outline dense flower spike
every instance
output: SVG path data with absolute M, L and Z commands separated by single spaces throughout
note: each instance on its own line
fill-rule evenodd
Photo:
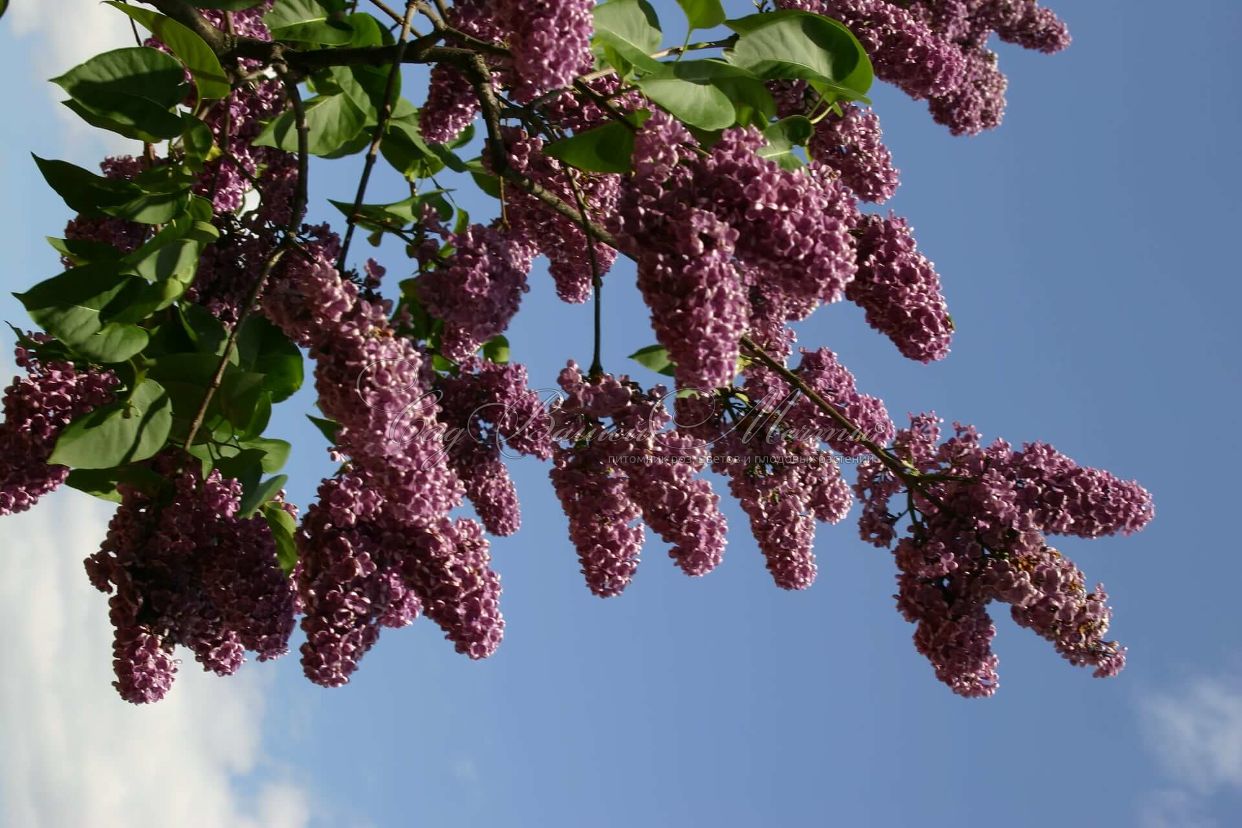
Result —
M 1070 44 L 1067 27 L 1056 15 L 1033 0 L 916 0 L 907 4 L 885 0 L 777 0 L 778 7 L 809 10 L 840 20 L 852 29 L 871 55 L 877 77 L 896 85 L 915 99 L 928 99 L 932 116 L 956 135 L 973 134 L 998 126 L 1003 118 L 1007 81 L 997 66 L 997 55 L 985 46 L 993 32 L 1003 41 L 1048 53 L 1060 51 Z
M 538 199 L 516 187 L 513 192 L 506 191 L 507 220 L 519 238 L 549 259 L 549 270 L 555 281 L 558 296 L 566 302 L 583 303 L 590 297 L 593 277 L 605 275 L 615 260 L 618 251 L 600 242 L 589 243 L 582 225 L 551 209 Z M 506 129 L 503 134 L 512 169 L 535 182 L 567 203 L 576 205 L 579 195 L 591 217 L 603 217 L 613 214 L 619 193 L 620 177 L 615 175 L 583 173 L 543 155 L 543 140 L 518 129 Z
M 408 593 L 399 571 L 400 561 L 387 545 L 382 520 L 383 501 L 364 473 L 351 472 L 326 480 L 320 485 L 318 502 L 309 509 L 299 537 L 300 562 L 299 589 L 304 615 L 301 623 L 306 639 L 301 648 L 303 670 L 309 680 L 331 688 L 347 683 L 360 658 L 377 642 L 380 626 L 404 626 L 415 619 L 419 604 Z
M 1017 453 L 1001 440 L 985 447 L 972 427 L 958 425 L 952 438 L 939 443 L 939 421 L 932 415 L 919 415 L 895 439 L 896 454 L 920 474 L 906 504 L 920 513 L 894 551 L 899 570 L 898 607 L 907 619 L 916 623 L 915 645 L 932 663 L 939 678 L 963 696 L 987 696 L 997 690 L 996 661 L 989 648 L 994 629 L 985 611 L 990 602 L 1010 603 L 1014 620 L 1047 638 L 1071 664 L 1094 667 L 1096 677 L 1115 675 L 1124 666 L 1125 649 L 1106 639 L 1110 612 L 1102 586 L 1088 592 L 1082 572 L 1047 544 L 1045 534 L 1078 534 L 1085 537 L 1138 531 L 1154 516 L 1149 494 L 1135 483 L 1126 483 L 1101 470 L 1083 468 L 1045 444 L 1030 444 Z M 863 462 L 855 490 L 864 503 L 863 538 L 886 546 L 897 536 L 889 502 L 904 490 L 874 459 Z
M 708 459 L 703 440 L 670 428 L 671 418 L 664 407 L 666 390 L 658 385 L 645 393 L 625 377 L 585 377 L 572 361 L 558 378 L 565 397 L 556 405 L 554 433 L 569 445 L 556 447 L 551 480 L 570 522 L 570 536 L 578 552 L 590 590 L 603 598 L 621 593 L 636 571 L 644 534 L 642 524 L 632 524 L 640 515 L 661 538 L 673 545 L 669 554 L 683 571 L 692 576 L 704 575 L 721 562 L 725 545 L 725 522 L 709 484 L 696 476 Z
M 3 393 L 4 420 L 0 427 L 0 516 L 22 512 L 32 507 L 39 498 L 60 486 L 69 474 L 68 467 L 48 463 L 57 439 L 64 428 L 77 417 L 112 401 L 118 381 L 113 372 L 78 368 L 72 363 L 53 360 L 43 361 L 27 347 L 19 345 L 16 350 L 16 365 L 26 371 L 26 376 L 16 378 Z M 47 337 L 35 334 L 32 344 L 47 342 Z
M 847 298 L 865 310 L 867 322 L 874 328 L 889 337 L 905 357 L 923 362 L 938 360 L 948 355 L 953 329 L 934 265 L 918 251 L 912 232 L 904 219 L 893 217 L 865 216 L 858 226 L 858 274 L 846 291 Z
M 247 648 L 256 651 L 261 661 L 284 654 L 294 623 L 294 595 L 289 581 L 279 569 L 274 541 L 263 517 L 242 518 L 238 514 L 241 485 L 214 472 L 205 479 L 193 471 L 177 472 L 174 458 L 169 454 L 154 461 L 154 470 L 172 475 L 172 499 L 166 503 L 134 488 L 122 486 L 123 500 L 100 550 L 85 561 L 88 575 L 98 590 L 111 593 L 110 614 L 115 630 L 115 686 L 126 701 L 144 703 L 161 699 L 171 685 L 175 664 L 171 658 L 175 644 L 188 647 L 205 669 L 224 676 L 238 670 Z
M 807 148 L 811 157 L 837 171 L 845 185 L 861 200 L 882 203 L 893 197 L 899 182 L 899 173 L 893 166 L 891 153 L 883 143 L 878 116 L 873 111 L 845 103 L 842 115 L 831 114 L 818 124 Z
M 435 143 L 446 143 L 456 139 L 477 116 L 479 108 L 478 99 L 468 78 L 456 69 L 446 64 L 438 64 L 431 72 L 428 87 L 428 96 L 425 105 L 419 110 L 419 124 L 422 135 L 426 140 Z
M 458 233 L 440 229 L 445 241 L 453 250 L 447 261 L 440 261 L 438 246 L 433 243 L 423 245 L 419 252 L 426 260 L 423 265 L 432 268 L 418 280 L 418 296 L 429 312 L 446 323 L 441 345 L 445 355 L 454 360 L 464 360 L 486 341 L 502 333 L 518 310 L 522 295 L 528 291 L 527 278 L 531 258 L 525 246 L 514 242 L 494 228 L 473 225 Z M 431 223 L 429 215 L 427 226 L 438 227 L 438 222 Z
M 855 253 L 849 231 L 857 215 L 844 187 L 816 165 L 803 172 L 786 171 L 755 153 L 766 141 L 756 130 L 729 130 L 704 158 L 693 157 L 688 151 L 689 133 L 673 119 L 658 113 L 648 120 L 635 138 L 635 174 L 623 192 L 614 231 L 639 257 L 639 285 L 651 309 L 657 336 L 677 365 L 679 387 L 706 390 L 730 383 L 735 373 L 739 339 L 751 314 L 743 277 L 762 282 L 773 304 L 798 318 L 821 302 L 837 302 L 855 271 Z
M 528 387 L 525 368 L 518 364 L 498 365 L 489 361 L 471 360 L 462 365 L 458 375 L 442 377 L 436 387 L 440 395 L 440 418 L 446 427 L 445 440 L 449 464 L 462 480 L 467 498 L 471 501 L 486 529 L 495 536 L 513 535 L 520 528 L 520 514 L 516 491 L 502 458 L 503 444 L 520 453 L 548 459 L 551 455 L 550 419 L 540 397 Z
M 499 645 L 503 637 L 504 621 L 499 610 L 500 578 L 490 567 L 489 545 L 479 524 L 467 519 L 449 520 L 443 519 L 411 538 L 412 553 L 405 556 L 403 571 L 406 579 L 419 597 L 425 614 L 443 630 L 458 652 L 474 659 L 487 658 Z
M 514 98 L 521 103 L 528 103 L 543 93 L 569 84 L 574 76 L 590 68 L 592 61 L 590 53 L 593 0 L 502 0 L 497 4 L 500 18 L 511 32 L 508 39 L 513 58 L 513 66 L 518 82 L 514 90 Z

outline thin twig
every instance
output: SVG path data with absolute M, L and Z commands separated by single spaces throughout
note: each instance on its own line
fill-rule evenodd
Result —
M 400 76 L 403 56 L 407 42 L 416 3 L 412 0 L 407 3 L 393 63 L 388 76 L 383 101 L 375 129 L 375 133 L 370 145 L 359 182 L 354 203 L 347 220 L 347 227 L 337 263 L 338 270 L 343 272 L 345 267 L 360 210 L 394 105 L 393 99 Z
M 188 430 L 183 446 L 188 452 L 204 422 L 211 403 L 221 385 L 243 325 L 260 299 L 267 282 L 279 262 L 288 250 L 297 247 L 295 235 L 306 206 L 307 199 L 309 152 L 309 133 L 305 110 L 296 82 L 291 77 L 287 67 L 278 63 L 276 69 L 283 82 L 295 115 L 298 140 L 298 179 L 295 198 L 280 241 L 268 257 L 258 278 L 253 285 L 238 313 L 238 318 L 228 336 L 220 360 Z

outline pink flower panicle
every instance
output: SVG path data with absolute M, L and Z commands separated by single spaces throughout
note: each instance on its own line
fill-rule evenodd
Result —
M 997 690 L 996 659 L 989 647 L 995 630 L 985 610 L 992 601 L 1009 604 L 1015 620 L 1047 639 L 1073 665 L 1094 667 L 1096 677 L 1115 675 L 1124 665 L 1125 651 L 1116 642 L 1105 640 L 1111 613 L 1102 586 L 1088 592 L 1082 572 L 1047 543 L 1046 534 L 1074 534 L 1085 537 L 1138 531 L 1154 516 L 1150 495 L 1136 483 L 1125 482 L 1102 470 L 1083 468 L 1045 444 L 1030 444 L 1017 452 L 1001 440 L 984 447 L 973 427 L 957 425 L 953 437 L 940 442 L 939 421 L 932 415 L 919 415 L 895 437 L 894 451 L 928 480 L 910 494 L 920 515 L 893 550 L 899 571 L 897 603 L 904 617 L 916 624 L 915 645 L 931 662 L 939 678 L 962 696 L 988 696 Z M 860 527 L 864 540 L 887 547 L 898 537 L 890 500 L 905 491 L 905 485 L 871 459 L 862 462 L 855 492 L 865 505 Z
M 706 445 L 698 438 L 667 428 L 671 419 L 663 406 L 666 390 L 658 385 L 645 393 L 625 377 L 585 377 L 572 361 L 558 378 L 565 395 L 554 410 L 554 431 L 568 444 L 555 448 L 552 482 L 570 522 L 570 536 L 577 550 L 590 590 L 603 598 L 621 593 L 636 571 L 644 536 L 640 517 L 671 546 L 669 555 L 687 575 L 700 576 L 712 570 L 724 556 L 726 525 L 709 482 L 696 476 L 707 462 Z
M 449 464 L 463 482 L 466 496 L 474 506 L 486 529 L 496 536 L 513 535 L 520 527 L 520 512 L 516 491 L 502 458 L 503 444 L 516 451 L 545 459 L 551 457 L 550 419 L 538 395 L 527 387 L 526 369 L 518 364 L 499 365 L 486 361 L 474 359 L 460 365 L 458 374 L 441 377 L 436 385 L 440 395 L 440 417 L 446 428 L 446 446 Z
M 904 219 L 893 217 L 865 216 L 858 226 L 858 274 L 846 291 L 847 298 L 865 310 L 868 324 L 892 340 L 902 354 L 911 359 L 927 363 L 948 356 L 953 330 L 938 276 L 933 264 L 919 252 L 911 230 Z
M 598 242 L 588 245 L 588 239 L 581 224 L 549 208 L 533 196 L 518 188 L 506 189 L 506 215 L 516 237 L 547 257 L 558 295 L 564 302 L 583 303 L 591 296 L 593 276 L 607 274 L 618 254 L 611 246 Z M 518 129 L 505 128 L 503 132 L 511 169 L 535 182 L 567 203 L 576 205 L 579 193 L 591 216 L 609 216 L 615 211 L 621 180 L 619 175 L 585 173 L 567 166 L 543 154 L 543 140 Z
M 155 469 L 173 473 L 171 501 L 164 503 L 122 484 L 122 503 L 112 520 L 104 544 L 84 563 L 93 586 L 110 594 L 110 617 L 115 629 L 114 653 L 115 685 L 124 700 L 141 704 L 161 699 L 169 690 L 177 666 L 172 654 L 177 643 L 189 648 L 205 669 L 224 676 L 234 673 L 244 660 L 244 650 L 255 651 L 261 661 L 285 654 L 294 623 L 294 595 L 290 582 L 280 570 L 271 534 L 263 517 L 241 518 L 238 514 L 241 485 L 214 472 L 204 480 L 196 471 L 175 472 L 175 461 L 168 455 L 155 460 Z
M 428 311 L 446 324 L 441 337 L 441 350 L 449 359 L 464 360 L 476 351 L 482 344 L 505 331 L 519 307 L 523 293 L 528 292 L 527 275 L 531 264 L 529 252 L 522 243 L 516 242 L 497 229 L 480 225 L 471 225 L 459 233 L 448 231 L 429 215 L 425 221 L 428 227 L 441 233 L 453 252 L 447 261 L 440 261 L 438 245 L 427 244 L 419 251 L 428 270 L 418 279 L 418 296 Z
M 113 393 L 119 382 L 113 372 L 90 368 L 80 368 L 69 362 L 42 359 L 21 344 L 16 349 L 16 365 L 26 371 L 26 377 L 16 377 L 3 394 L 4 421 L 0 426 L 0 516 L 27 511 L 42 497 L 59 487 L 70 473 L 67 467 L 48 463 L 58 438 L 65 427 L 88 412 L 113 401 Z M 49 340 L 45 335 L 29 335 L 37 344 Z
M 891 153 L 883 142 L 879 119 L 874 111 L 846 103 L 842 105 L 843 115 L 831 114 L 817 125 L 807 148 L 811 158 L 833 169 L 840 174 L 842 182 L 861 200 L 882 204 L 894 195 L 899 183 L 899 173 L 893 165 Z

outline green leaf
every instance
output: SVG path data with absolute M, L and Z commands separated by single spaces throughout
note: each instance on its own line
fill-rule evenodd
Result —
M 674 376 L 674 365 L 669 358 L 667 351 L 663 346 L 657 344 L 645 347 L 631 354 L 629 358 L 633 359 L 651 370 L 664 375 Z
M 645 0 L 610 0 L 595 7 L 593 12 L 595 27 L 594 42 L 598 56 L 608 58 L 607 50 L 611 49 L 627 63 L 649 71 L 659 71 L 657 62 L 649 54 L 660 49 L 663 37 L 655 9 Z M 625 73 L 629 71 L 630 65 L 618 66 L 614 67 Z
M 49 459 L 50 463 L 88 469 L 105 469 L 149 458 L 164 447 L 172 425 L 172 408 L 167 394 L 159 383 L 147 378 L 136 386 L 128 400 L 119 401 L 97 409 L 72 422 L 61 434 Z
M 847 27 L 837 21 L 812 13 L 795 10 L 781 10 L 758 14 L 725 23 L 741 35 L 727 56 L 729 62 L 750 70 L 763 79 L 804 79 L 810 81 L 822 92 L 828 91 L 847 98 L 863 98 L 873 80 L 872 66 L 864 49 Z
M 483 345 L 483 356 L 488 360 L 496 364 L 507 364 L 510 360 L 510 344 L 507 338 L 502 335 L 498 335 Z
M 305 42 L 326 45 L 347 45 L 353 40 L 353 31 L 344 15 L 346 4 L 341 0 L 280 0 L 264 17 L 264 21 L 271 31 L 273 39 L 278 40 Z
M 91 263 L 107 263 L 118 262 L 122 256 L 121 251 L 108 244 L 82 239 L 64 239 L 52 237 L 46 237 L 48 242 L 58 254 L 71 260 L 75 266 L 79 266 Z
M 355 105 L 349 95 L 340 93 L 332 95 L 320 95 L 305 103 L 306 120 L 309 133 L 308 147 L 311 154 L 320 156 L 329 155 L 356 137 L 365 125 L 365 113 Z M 289 152 L 298 152 L 298 140 L 295 114 L 289 109 L 270 122 L 253 143 L 258 146 L 270 146 Z
M 181 64 L 170 55 L 150 47 L 129 47 L 100 54 L 53 80 L 71 96 L 66 105 L 93 125 L 139 140 L 154 143 L 180 135 L 182 131 L 181 119 L 172 109 L 184 99 L 187 89 Z
M 113 264 L 92 264 L 70 270 L 36 285 L 26 292 L 16 296 L 24 305 L 32 319 L 79 354 L 93 361 L 108 364 L 124 362 L 142 350 L 148 342 L 148 332 L 132 324 L 108 323 L 101 319 L 101 310 L 126 287 L 132 278 L 118 274 Z
M 729 97 L 719 88 L 712 83 L 711 77 L 702 71 L 704 67 L 713 65 L 706 61 L 693 61 L 685 63 L 662 64 L 661 72 L 646 75 L 635 82 L 648 98 L 687 124 L 707 130 L 718 130 L 732 125 L 736 117 L 735 109 Z
M 200 305 L 188 303 L 177 307 L 179 320 L 187 337 L 200 353 L 212 355 L 219 355 L 227 338 L 227 332 L 217 318 Z
M 412 118 L 393 119 L 387 127 L 381 147 L 381 152 L 386 160 L 399 172 L 409 180 L 424 178 L 435 174 L 444 167 L 445 163 L 424 140 L 418 130 L 416 113 Z
M 64 161 L 45 159 L 31 155 L 46 181 L 61 197 L 72 210 L 90 216 L 100 216 L 105 208 L 120 206 L 137 197 L 140 193 L 137 187 L 128 182 L 108 179 Z
M 304 378 L 304 363 L 302 353 L 281 330 L 261 316 L 251 315 L 244 323 L 237 339 L 237 352 L 238 366 L 241 370 L 264 375 L 263 388 L 271 394 L 272 402 L 279 403 L 293 395 L 302 385 Z
M 629 173 L 634 144 L 634 131 L 616 120 L 603 125 L 548 144 L 544 148 L 544 153 L 576 168 L 592 172 Z
M 329 419 L 307 415 L 308 418 L 331 444 L 335 444 L 337 433 L 342 425 L 335 421 Z
M 264 472 L 274 473 L 282 469 L 286 463 L 291 452 L 291 445 L 288 441 L 271 438 L 257 438 L 240 443 L 243 449 L 260 451 L 264 454 L 260 459 L 260 466 Z
M 123 499 L 117 489 L 117 484 L 122 483 L 149 494 L 157 494 L 165 478 L 154 471 L 141 465 L 131 465 L 119 468 L 97 469 L 73 469 L 65 480 L 67 486 L 107 501 L 120 503 Z
M 8 10 L 9 0 L 0 0 L 0 18 L 2 18 L 5 12 Z
M 278 495 L 288 481 L 288 476 L 283 474 L 268 479 L 244 493 L 239 505 L 239 515 L 242 519 L 251 517 L 258 511 L 260 507 L 269 502 Z
M 691 29 L 706 29 L 721 25 L 726 20 L 726 14 L 720 0 L 677 0 L 688 20 Z
M 268 503 L 262 507 L 262 513 L 269 526 L 276 545 L 278 562 L 283 572 L 287 575 L 291 573 L 298 563 L 298 553 L 295 539 L 297 531 L 297 522 L 286 510 L 276 503 Z
M 802 167 L 802 162 L 793 152 L 794 146 L 805 146 L 814 132 L 814 124 L 804 116 L 791 116 L 772 123 L 763 133 L 768 143 L 757 151 L 756 155 L 773 160 L 786 169 L 796 169 Z
M 228 97 L 231 92 L 230 82 L 217 57 L 208 44 L 189 28 L 174 20 L 147 9 L 108 0 L 108 4 L 118 9 L 145 27 L 169 48 L 193 75 L 200 99 L 220 99 Z

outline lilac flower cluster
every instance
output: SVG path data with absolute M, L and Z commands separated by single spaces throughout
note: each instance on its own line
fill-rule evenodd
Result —
M 850 104 L 843 104 L 841 116 L 833 113 L 818 123 L 807 148 L 810 157 L 837 171 L 843 183 L 861 200 L 882 203 L 893 196 L 899 183 L 899 174 L 893 165 L 891 153 L 883 143 L 879 119 L 873 111 Z
M 122 484 L 122 501 L 100 550 L 86 560 L 85 567 L 94 587 L 109 594 L 110 617 L 115 629 L 114 650 L 115 686 L 123 699 L 135 704 L 157 701 L 169 691 L 177 666 L 172 652 L 178 643 L 190 649 L 206 671 L 229 676 L 243 664 L 245 649 L 256 652 L 260 661 L 284 655 L 294 624 L 294 594 L 290 582 L 279 567 L 270 531 L 263 517 L 241 518 L 238 513 L 241 485 L 214 472 L 204 479 L 195 471 L 178 471 L 173 458 L 168 454 L 155 460 L 155 468 L 170 476 L 173 492 L 168 502 Z
M 706 446 L 699 438 L 667 428 L 671 419 L 663 407 L 666 390 L 658 385 L 645 393 L 625 376 L 585 377 L 572 360 L 557 379 L 566 396 L 554 408 L 554 432 L 564 441 L 554 449 L 551 481 L 569 521 L 569 535 L 578 553 L 589 590 L 602 597 L 616 596 L 627 586 L 636 571 L 645 534 L 642 520 L 672 546 L 669 555 L 686 574 L 700 577 L 713 569 L 722 560 L 726 539 L 726 524 L 709 483 L 696 475 L 707 464 Z
M 852 494 L 831 451 L 852 457 L 865 453 L 859 436 L 884 443 L 893 436 L 893 425 L 881 400 L 858 392 L 852 375 L 827 349 L 804 353 L 795 374 L 829 403 L 850 418 L 858 430 L 844 429 L 775 374 L 758 363 L 746 366 L 742 388 L 714 398 L 704 395 L 678 399 L 678 427 L 710 442 L 714 470 L 729 477 L 730 490 L 749 518 L 751 530 L 776 584 L 784 589 L 808 589 L 818 573 L 813 549 L 816 521 L 834 524 L 844 520 L 852 504 Z
M 855 271 L 855 255 L 850 230 L 857 213 L 848 192 L 818 164 L 803 171 L 787 171 L 754 153 L 765 141 L 756 130 L 729 130 L 704 157 L 691 153 L 689 132 L 671 117 L 657 111 L 635 136 L 634 175 L 624 188 L 612 230 L 638 260 L 639 285 L 651 310 L 656 335 L 676 364 L 678 387 L 705 390 L 730 384 L 736 372 L 739 340 L 752 316 L 751 286 L 763 294 L 764 311 L 779 308 L 780 321 L 807 315 L 818 303 L 838 301 Z
M 472 225 L 459 232 L 449 231 L 429 209 L 421 224 L 426 232 L 438 234 L 452 251 L 447 260 L 441 260 L 441 246 L 430 239 L 417 250 L 424 273 L 418 278 L 418 297 L 431 314 L 445 323 L 440 342 L 441 352 L 450 359 L 463 360 L 476 351 L 482 344 L 503 332 L 518 309 L 523 294 L 528 291 L 527 276 L 534 255 L 528 245 L 493 227 Z
M 927 99 L 934 119 L 948 127 L 953 134 L 974 134 L 1000 125 L 1005 106 L 1006 79 L 997 67 L 997 55 L 986 46 L 993 32 L 1003 41 L 1052 54 L 1069 46 L 1070 38 L 1066 26 L 1056 15 L 1033 0 L 916 0 L 898 3 L 891 0 L 777 0 L 778 7 L 803 9 L 838 19 L 850 27 L 871 56 L 877 76 L 897 86 L 915 99 Z
M 260 77 L 234 90 L 227 98 L 216 103 L 205 112 L 204 119 L 222 153 L 220 157 L 208 162 L 195 192 L 210 199 L 217 213 L 232 213 L 242 208 L 245 195 L 252 188 L 257 177 L 263 175 L 275 183 L 283 176 L 271 174 L 280 168 L 287 172 L 296 166 L 289 154 L 273 148 L 251 146 L 267 122 L 285 108 L 285 97 L 281 82 L 273 77 Z M 271 0 L 266 0 L 253 8 L 231 12 L 232 31 L 239 36 L 270 41 L 270 33 L 262 19 L 273 4 Z M 203 10 L 204 17 L 222 31 L 226 31 L 225 11 Z M 240 60 L 239 67 L 245 73 L 257 72 L 260 66 L 255 60 Z M 270 197 L 265 199 L 270 206 L 279 200 Z
M 874 328 L 889 337 L 905 357 L 926 363 L 948 356 L 953 329 L 935 266 L 918 251 L 912 232 L 904 219 L 893 217 L 865 216 L 858 226 L 858 274 L 846 290 L 847 298 L 865 310 L 867 322 Z
M 508 48 L 510 57 L 489 56 L 495 78 L 512 92 L 514 99 L 520 103 L 530 103 L 544 94 L 569 85 L 576 76 L 590 70 L 592 63 L 590 44 L 592 29 L 592 0 L 553 0 L 485 2 L 481 0 L 459 0 L 449 11 L 447 20 L 454 29 L 477 40 Z M 421 133 L 429 142 L 442 143 L 456 139 L 478 114 L 479 102 L 471 80 L 456 67 L 441 62 L 430 73 L 427 99 L 419 114 Z
M 1017 452 L 1000 439 L 985 447 L 973 427 L 956 425 L 954 435 L 941 443 L 939 421 L 932 415 L 918 415 L 895 437 L 895 455 L 918 474 L 913 483 L 899 480 L 877 459 L 861 463 L 855 491 L 864 504 L 862 537 L 878 546 L 890 546 L 897 535 L 891 500 L 906 491 L 905 512 L 914 511 L 908 534 L 897 542 L 894 553 L 899 570 L 897 604 L 904 617 L 916 624 L 915 647 L 930 660 L 939 679 L 963 696 L 989 696 L 997 690 L 996 658 L 989 646 L 995 631 L 986 609 L 991 602 L 1009 603 L 1014 620 L 1045 638 L 1073 665 L 1093 667 L 1096 677 L 1112 676 L 1124 667 L 1125 649 L 1105 639 L 1111 614 L 1102 586 L 1088 592 L 1082 572 L 1046 542 L 1047 534 L 1071 534 L 1087 537 L 1138 531 L 1154 514 L 1150 494 L 1136 483 L 1121 480 L 1102 470 L 1082 467 L 1045 444 L 1030 444 Z
M 464 487 L 449 464 L 443 413 L 436 402 L 431 365 L 413 342 L 397 334 L 390 321 L 391 305 L 372 294 L 381 271 L 371 266 L 363 288 L 342 276 L 335 266 L 340 240 L 325 227 L 309 229 L 310 240 L 283 260 L 262 305 L 269 318 L 297 342 L 311 348 L 321 411 L 339 424 L 334 452 L 349 459 L 340 474 L 324 482 L 298 541 L 302 560 L 298 584 L 305 611 L 302 624 L 308 638 L 302 649 L 303 670 L 311 680 L 329 687 L 345 683 L 383 626 L 405 626 L 421 611 L 443 628 L 458 650 L 476 659 L 489 655 L 500 641 L 504 625 L 498 609 L 500 579 L 489 567 L 488 545 L 477 523 L 448 520 L 447 513 L 461 503 Z M 519 377 L 513 372 L 503 379 L 489 378 L 491 392 L 500 394 Z M 512 425 L 495 421 L 502 432 Z
M 590 296 L 594 276 L 606 274 L 615 260 L 618 251 L 598 240 L 590 244 L 581 224 L 551 209 L 532 195 L 516 186 L 505 190 L 506 218 L 516 237 L 547 257 L 558 295 L 563 301 L 575 303 L 585 302 Z M 615 211 L 620 189 L 620 175 L 585 173 L 558 162 L 543 154 L 543 140 L 518 129 L 506 128 L 503 133 L 511 169 L 557 196 L 566 203 L 576 205 L 579 194 L 590 216 L 609 216 Z
M 514 98 L 520 103 L 528 103 L 544 93 L 568 85 L 577 74 L 588 71 L 592 64 L 590 41 L 593 29 L 592 14 L 594 0 L 504 0 L 497 4 L 500 18 L 510 33 L 508 39 L 513 62 L 512 67 L 517 80 L 513 90 Z
M 20 344 L 16 349 L 16 365 L 27 373 L 25 377 L 16 377 L 3 394 L 4 421 L 0 426 L 0 516 L 27 511 L 42 497 L 60 486 L 70 473 L 67 467 L 48 463 L 57 439 L 64 428 L 81 415 L 111 402 L 118 380 L 112 372 L 90 368 L 82 369 L 69 362 L 50 360 L 44 361 Z M 36 344 L 47 341 L 47 336 L 30 335 Z
M 460 365 L 458 374 L 440 377 L 436 387 L 440 394 L 440 417 L 447 430 L 445 441 L 450 466 L 462 480 L 467 498 L 472 502 L 487 532 L 499 536 L 513 535 L 520 527 L 521 519 L 516 491 L 502 457 L 502 443 L 515 451 L 545 460 L 552 456 L 551 419 L 540 397 L 528 387 L 526 369 L 518 364 L 498 365 L 488 361 L 473 359 Z

